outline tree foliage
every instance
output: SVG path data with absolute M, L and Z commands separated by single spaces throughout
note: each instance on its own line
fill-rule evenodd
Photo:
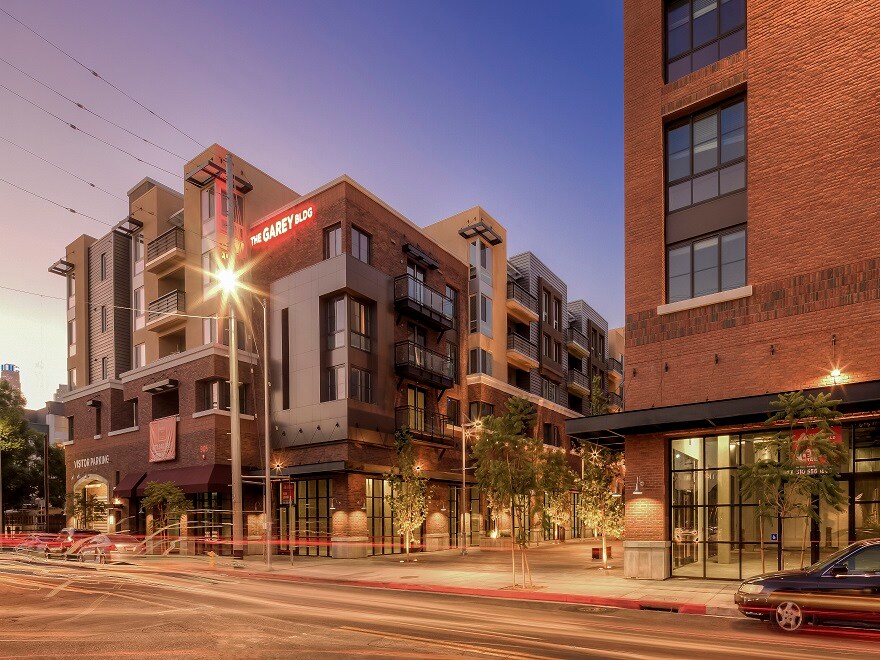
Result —
M 387 497 L 397 529 L 403 534 L 405 551 L 408 557 L 414 532 L 420 528 L 427 516 L 429 495 L 428 480 L 421 472 L 416 457 L 411 433 L 407 427 L 402 427 L 395 432 L 396 466 L 387 477 L 391 488 Z
M 172 482 L 148 482 L 145 487 L 142 505 L 144 510 L 153 513 L 153 526 L 155 531 L 161 531 L 164 537 L 169 524 L 185 513 L 189 506 L 189 502 L 182 489 Z
M 81 528 L 90 528 L 96 523 L 105 520 L 107 516 L 107 506 L 105 501 L 90 493 L 85 489 L 78 493 L 69 493 L 67 497 L 66 511 L 68 515 L 73 517 L 75 526 Z
M 781 427 L 779 431 L 759 444 L 755 443 L 755 462 L 740 466 L 739 473 L 743 495 L 756 501 L 761 534 L 762 562 L 764 553 L 763 520 L 782 519 L 784 525 L 786 520 L 803 518 L 805 527 L 801 562 L 803 566 L 806 548 L 807 530 L 811 520 L 820 521 L 819 512 L 815 502 L 821 502 L 841 511 L 846 500 L 841 484 L 837 479 L 845 452 L 840 442 L 835 441 L 831 423 L 840 417 L 837 407 L 841 401 L 832 399 L 830 394 L 805 395 L 802 391 L 779 394 L 778 399 L 771 402 L 771 413 L 767 422 Z
M 602 538 L 603 546 L 603 565 L 607 563 L 607 538 L 612 537 L 619 538 L 624 532 L 624 509 L 622 493 L 622 484 L 624 467 L 623 456 L 602 448 L 596 447 L 590 449 L 582 448 L 584 465 L 583 476 L 578 481 L 579 500 L 578 515 L 585 527 L 596 530 Z
M 24 411 L 26 400 L 18 389 L 10 385 L 8 381 L 0 380 L 0 451 L 7 451 L 21 446 L 33 433 L 28 424 Z
M 603 386 L 601 377 L 597 374 L 591 378 L 590 397 L 590 415 L 600 415 L 608 413 L 608 400 Z

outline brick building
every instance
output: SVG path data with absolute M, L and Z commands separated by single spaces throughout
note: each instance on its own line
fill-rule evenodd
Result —
M 428 551 L 458 545 L 461 503 L 467 501 L 466 541 L 475 545 L 491 523 L 486 504 L 467 473 L 467 495 L 461 493 L 463 425 L 502 408 L 509 395 L 525 396 L 537 406 L 540 430 L 547 444 L 571 452 L 564 421 L 583 413 L 582 402 L 570 397 L 570 371 L 586 360 L 606 383 L 607 323 L 584 302 L 566 303 L 566 286 L 530 252 L 507 260 L 504 228 L 478 208 L 422 229 L 350 178 L 345 175 L 304 195 L 293 191 L 234 155 L 236 242 L 243 247 L 238 335 L 246 532 L 253 552 L 261 549 L 264 517 L 260 476 L 264 470 L 262 423 L 264 362 L 268 362 L 274 530 L 281 552 L 351 557 L 402 551 L 388 502 L 386 476 L 394 463 L 393 431 L 405 425 L 412 430 L 422 471 L 433 482 L 429 514 L 418 541 Z M 203 552 L 208 541 L 229 539 L 231 519 L 230 421 L 227 312 L 215 278 L 226 243 L 225 150 L 215 144 L 186 165 L 183 195 L 146 178 L 129 192 L 130 214 L 103 238 L 78 237 L 50 270 L 66 278 L 68 294 L 68 362 L 71 391 L 63 397 L 72 437 L 66 448 L 69 490 L 89 492 L 109 502 L 108 528 L 149 530 L 150 520 L 139 504 L 150 481 L 174 481 L 187 493 L 192 507 L 185 517 L 186 552 Z M 566 332 L 574 324 L 596 340 L 574 348 Z M 267 300 L 269 356 L 262 356 L 262 302 Z M 536 349 L 541 334 L 554 337 L 543 354 Z M 553 297 L 538 303 L 543 282 Z M 571 537 L 578 531 L 555 529 L 550 534 Z M 160 443 L 159 429 L 172 434 Z
M 851 502 L 843 513 L 820 507 L 821 521 L 808 529 L 813 560 L 855 539 L 880 535 L 880 423 L 880 349 L 873 337 L 880 317 L 880 193 L 875 181 L 880 159 L 880 127 L 875 83 L 880 72 L 879 8 L 875 2 L 806 2 L 792 8 L 767 0 L 624 1 L 626 264 L 626 411 L 616 416 L 570 421 L 569 434 L 602 443 L 625 445 L 627 462 L 625 572 L 632 577 L 696 576 L 738 578 L 759 572 L 757 508 L 737 490 L 736 466 L 756 460 L 771 400 L 779 393 L 800 389 L 830 391 L 843 400 L 841 434 L 848 453 L 841 480 Z M 804 521 L 773 525 L 765 536 L 774 555 L 800 554 Z

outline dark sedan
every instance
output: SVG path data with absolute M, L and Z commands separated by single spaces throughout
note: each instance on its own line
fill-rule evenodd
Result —
M 779 629 L 790 632 L 796 631 L 807 623 L 842 621 L 880 624 L 880 539 L 860 541 L 805 569 L 774 572 L 751 578 L 741 584 L 734 600 L 744 615 L 773 622 Z

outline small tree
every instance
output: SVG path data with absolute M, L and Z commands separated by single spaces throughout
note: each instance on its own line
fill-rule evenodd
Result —
M 178 518 L 185 513 L 189 505 L 188 499 L 182 489 L 172 482 L 149 482 L 145 487 L 142 504 L 144 511 L 153 511 L 154 531 L 160 532 L 164 541 L 167 537 L 167 530 L 172 520 Z
M 601 377 L 597 374 L 591 379 L 590 400 L 590 415 L 600 415 L 608 413 L 608 403 L 606 394 L 603 385 Z
M 781 519 L 784 528 L 786 520 L 804 519 L 804 532 L 801 553 L 801 568 L 804 564 L 809 530 L 811 520 L 820 521 L 819 512 L 815 502 L 822 502 L 840 511 L 845 503 L 845 496 L 837 477 L 843 456 L 843 446 L 835 441 L 831 423 L 841 416 L 836 408 L 840 401 L 831 399 L 829 394 L 805 395 L 800 391 L 779 395 L 778 399 L 771 402 L 771 414 L 767 422 L 782 426 L 781 430 L 755 448 L 756 461 L 739 467 L 743 496 L 754 498 L 757 504 L 762 570 L 766 571 L 763 523 L 765 519 Z
M 387 477 L 390 484 L 390 490 L 387 496 L 397 528 L 403 534 L 406 558 L 409 562 L 411 540 L 414 532 L 420 528 L 427 516 L 429 495 L 428 482 L 417 463 L 411 434 L 407 427 L 403 427 L 395 432 L 396 467 Z
M 95 495 L 90 495 L 86 489 L 78 493 L 69 493 L 67 497 L 66 510 L 67 514 L 73 517 L 75 526 L 81 528 L 89 528 L 96 523 L 105 520 L 107 516 L 107 510 L 106 501 L 97 498 Z
M 574 484 L 574 476 L 567 462 L 565 454 L 560 451 L 545 450 L 545 455 L 541 465 L 540 480 L 544 489 L 544 503 L 543 518 L 546 530 L 552 531 L 554 525 L 559 526 L 568 526 L 571 519 L 571 491 Z
M 584 462 L 583 477 L 577 481 L 580 495 L 578 515 L 585 526 L 596 530 L 602 537 L 602 562 L 607 568 L 607 537 L 621 537 L 624 529 L 624 512 L 622 489 L 618 489 L 617 485 L 622 479 L 623 462 L 621 456 L 607 450 L 596 447 L 589 451 L 583 456 Z

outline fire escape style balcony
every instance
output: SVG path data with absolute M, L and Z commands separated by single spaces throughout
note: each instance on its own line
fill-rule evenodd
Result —
M 414 438 L 427 441 L 448 445 L 454 440 L 453 426 L 447 416 L 412 406 L 400 406 L 395 409 L 395 421 L 397 429 L 403 426 L 407 426 Z
M 146 244 L 146 259 L 145 268 L 150 272 L 158 274 L 165 272 L 184 262 L 186 257 L 185 246 L 185 234 L 183 228 L 173 227 Z
M 405 314 L 420 321 L 438 332 L 442 332 L 454 328 L 455 312 L 452 300 L 410 275 L 402 275 L 395 278 L 394 283 L 394 303 L 396 311 L 400 314 Z
M 623 400 L 621 395 L 615 392 L 607 392 L 607 401 L 609 412 L 620 412 L 623 408 Z
M 614 358 L 609 357 L 606 361 L 606 368 L 608 375 L 617 379 L 618 380 L 622 379 L 623 373 L 623 369 L 621 361 Z
M 573 354 L 581 358 L 586 358 L 590 354 L 588 341 L 586 336 L 580 331 L 572 327 L 565 329 L 565 339 L 568 350 Z
M 507 281 L 507 306 L 508 314 L 516 319 L 525 323 L 537 322 L 538 318 L 537 303 L 537 298 L 530 293 L 514 281 Z
M 538 358 L 538 349 L 537 345 L 532 343 L 526 338 L 514 333 L 509 333 L 507 337 L 507 359 L 510 364 L 524 370 L 528 371 L 532 369 L 536 369 L 539 365 Z
M 148 308 L 146 328 L 155 331 L 161 331 L 185 322 L 185 317 L 179 315 L 185 312 L 185 292 L 174 290 L 149 303 Z
M 587 375 L 578 370 L 573 369 L 569 369 L 567 373 L 567 384 L 568 390 L 579 396 L 585 396 L 589 394 L 590 390 L 589 380 Z
M 395 344 L 395 371 L 399 377 L 411 379 L 442 390 L 450 388 L 454 382 L 453 363 L 452 359 L 443 354 L 437 353 L 411 341 L 402 341 Z

